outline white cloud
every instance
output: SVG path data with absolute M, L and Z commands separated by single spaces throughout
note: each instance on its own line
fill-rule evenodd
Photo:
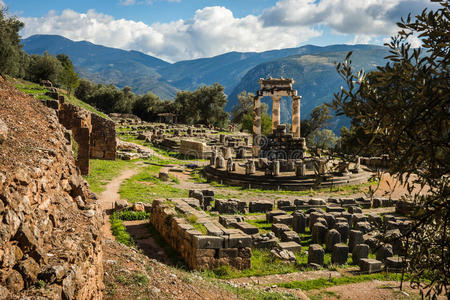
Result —
M 136 4 L 136 0 L 120 0 L 119 4 L 124 6 L 128 6 Z
M 402 16 L 404 17 L 411 12 L 414 16 L 431 3 L 427 0 L 323 0 L 319 1 L 313 0 L 280 0 L 272 7 L 264 11 L 261 17 L 264 22 L 265 26 L 285 26 L 287 27 L 296 25 L 309 26 L 316 24 L 324 24 L 339 33 L 360 35 L 365 36 L 390 35 L 396 32 L 397 29 L 396 24 Z
M 240 18 L 235 18 L 230 10 L 223 7 L 214 6 L 197 10 L 192 20 L 180 20 L 168 23 L 157 23 L 150 25 L 130 20 L 120 19 L 90 10 L 86 13 L 79 13 L 72 10 L 65 10 L 59 15 L 51 11 L 47 16 L 39 18 L 21 18 L 26 25 L 23 34 L 24 38 L 34 34 L 55 34 L 62 35 L 73 40 L 86 40 L 98 44 L 125 49 L 131 49 L 136 50 L 171 61 L 212 56 L 231 51 L 262 51 L 272 49 L 277 49 L 297 46 L 313 37 L 321 35 L 321 32 L 306 26 L 295 26 L 289 27 L 265 26 L 259 17 L 251 15 Z

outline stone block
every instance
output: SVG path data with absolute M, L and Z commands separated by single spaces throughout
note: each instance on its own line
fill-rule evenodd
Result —
M 311 230 L 313 226 L 317 219 L 323 216 L 323 212 L 314 211 L 310 213 L 309 218 L 309 226 L 308 226 Z
M 315 244 L 311 244 L 308 249 L 308 264 L 316 264 L 320 266 L 323 266 L 324 260 L 324 254 L 325 252 L 321 245 Z
M 294 231 L 288 230 L 290 231 L 283 231 L 281 234 L 281 241 L 283 242 L 287 242 L 291 241 L 296 242 L 300 244 L 300 238 L 298 234 Z
M 369 252 L 369 246 L 366 244 L 358 244 L 353 248 L 352 255 L 353 264 L 359 265 L 360 260 L 366 258 L 368 258 Z
M 342 217 L 346 219 L 348 223 L 350 228 L 352 227 L 352 217 L 353 215 L 347 212 L 343 212 L 341 213 L 341 217 Z
M 222 248 L 217 250 L 218 258 L 234 258 L 238 256 L 238 248 Z
M 252 238 L 248 235 L 242 234 L 231 234 L 228 239 L 228 247 L 226 248 L 242 248 L 251 247 L 252 242 Z
M 326 221 L 328 229 L 329 228 L 333 228 L 336 221 L 335 216 L 329 213 L 325 213 L 323 216 L 323 217 Z
M 219 216 L 219 223 L 226 227 L 230 226 L 234 226 L 236 224 L 240 222 L 244 222 L 244 218 L 243 216 L 235 215 L 223 215 Z
M 344 212 L 345 210 L 345 208 L 338 206 L 328 206 L 327 205 L 326 210 L 327 213 L 332 212 Z
M 294 253 L 297 252 L 301 251 L 301 245 L 295 242 L 291 242 L 293 241 L 289 242 L 282 242 L 278 243 L 278 245 L 282 250 L 286 250 L 294 252 Z
M 350 251 L 353 251 L 354 247 L 359 244 L 363 244 L 364 242 L 363 235 L 361 231 L 355 230 L 350 230 L 349 235 L 349 247 Z
M 279 223 L 284 224 L 290 226 L 292 225 L 293 216 L 291 215 L 278 215 L 273 217 L 273 223 Z
M 318 198 L 313 198 L 308 201 L 309 206 L 310 205 L 317 206 L 324 206 L 326 205 L 326 201 L 324 199 Z
M 348 212 L 352 214 L 362 214 L 362 209 L 360 207 L 356 206 L 352 206 L 348 207 Z
M 356 204 L 356 200 L 353 198 L 340 198 L 340 202 L 342 206 L 354 206 Z
M 272 230 L 274 234 L 278 237 L 280 237 L 282 232 L 291 230 L 290 229 L 289 226 L 285 225 L 287 224 L 278 223 L 274 223 L 273 225 L 272 223 Z
M 204 225 L 209 235 L 216 236 L 222 236 L 224 233 L 217 225 L 211 222 L 206 222 L 208 223 L 204 223 Z
M 240 222 L 235 224 L 235 227 L 239 229 L 246 234 L 251 235 L 256 234 L 260 231 L 259 230 L 257 227 L 245 222 Z
M 271 211 L 266 213 L 266 221 L 269 223 L 273 223 L 273 217 L 276 216 L 282 215 L 286 215 L 286 212 L 284 211 L 277 210 L 275 211 Z
M 297 211 L 292 214 L 293 219 L 292 220 L 292 227 L 295 232 L 299 233 L 303 233 L 306 231 L 307 219 L 306 215 L 302 212 L 301 211 Z
M 318 244 L 324 244 L 325 240 L 326 234 L 328 230 L 326 226 L 323 224 L 318 222 L 314 224 L 312 228 L 312 237 L 313 243 Z
M 326 234 L 325 241 L 326 247 L 326 251 L 328 252 L 332 252 L 335 244 L 337 244 L 341 242 L 341 238 L 340 234 L 337 230 L 333 229 L 330 229 Z
M 221 237 L 216 236 L 198 235 L 194 235 L 192 240 L 193 244 L 193 248 L 198 249 L 219 249 L 223 247 L 224 243 L 224 239 Z
M 347 245 L 343 243 L 338 243 L 334 245 L 332 253 L 331 260 L 333 264 L 342 265 L 347 263 L 348 255 L 349 250 Z
M 269 202 L 271 201 L 263 200 L 259 200 L 261 201 L 251 201 L 249 204 L 249 212 L 252 213 L 257 213 L 262 212 L 264 213 L 272 211 L 273 207 L 273 203 Z
M 359 264 L 360 270 L 363 274 L 367 274 L 379 272 L 382 270 L 382 262 L 374 259 L 364 258 L 362 259 L 360 259 Z
M 389 257 L 384 261 L 385 267 L 388 272 L 399 272 L 408 267 L 409 261 L 403 257 L 395 256 L 397 257 Z
M 393 252 L 392 245 L 388 244 L 384 244 L 379 247 L 376 252 L 376 259 L 380 261 L 385 261 L 388 257 L 392 257 L 394 255 Z
M 378 228 L 382 226 L 383 222 L 382 223 L 382 219 L 380 215 L 373 214 L 369 214 L 368 216 L 368 220 L 371 225 L 374 226 L 378 227 Z
M 356 223 L 355 229 L 360 231 L 364 234 L 367 233 L 371 231 L 371 227 L 369 223 L 367 222 L 360 222 Z
M 159 173 L 159 179 L 162 181 L 168 181 L 170 180 L 169 173 L 167 170 L 161 170 Z
M 352 222 L 353 228 L 355 228 L 357 223 L 362 222 L 366 222 L 368 221 L 367 216 L 366 216 L 363 214 L 353 214 L 352 217 Z
M 346 243 L 347 243 L 349 234 L 349 227 L 347 222 L 339 222 L 335 224 L 334 229 L 335 229 L 340 233 L 341 237 L 341 242 Z

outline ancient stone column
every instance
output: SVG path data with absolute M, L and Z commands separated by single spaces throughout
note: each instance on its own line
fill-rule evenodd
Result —
M 293 137 L 296 138 L 300 138 L 300 128 L 300 102 L 301 96 L 294 96 L 292 97 L 293 103 L 292 124 L 292 129 Z
M 277 126 L 280 125 L 280 99 L 282 98 L 278 98 L 274 96 L 271 98 L 273 99 L 272 114 L 272 129 L 275 130 L 276 130 Z
M 274 161 L 273 162 L 273 176 L 277 177 L 278 176 L 280 175 L 280 161 L 276 160 Z
M 253 131 L 253 156 L 257 157 L 259 154 L 260 146 L 258 145 L 258 141 L 261 137 L 261 99 L 257 94 L 254 99 L 254 110 Z
M 300 177 L 305 176 L 306 172 L 306 165 L 302 162 L 304 161 L 298 161 L 296 164 L 296 176 Z

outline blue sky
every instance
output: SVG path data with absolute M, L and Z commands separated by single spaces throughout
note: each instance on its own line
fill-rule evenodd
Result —
M 433 6 L 428 0 L 98 0 L 94 1 L 80 0 L 39 1 L 31 0 L 0 0 L 0 6 L 7 6 L 9 15 L 17 15 L 25 24 L 25 28 L 21 33 L 24 38 L 34 34 L 58 34 L 74 40 L 87 40 L 94 43 L 118 48 L 137 50 L 172 62 L 181 60 L 213 56 L 232 51 L 263 51 L 312 44 L 320 46 L 341 43 L 351 44 L 360 43 L 381 44 L 397 31 L 395 23 L 408 13 L 417 14 L 424 8 Z

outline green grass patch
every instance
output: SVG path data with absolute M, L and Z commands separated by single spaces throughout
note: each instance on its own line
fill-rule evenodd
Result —
M 134 176 L 124 181 L 121 185 L 119 191 L 121 198 L 127 199 L 131 203 L 140 202 L 151 203 L 154 199 L 161 198 L 184 198 L 188 197 L 188 191 L 186 190 L 174 187 L 168 183 L 159 180 L 158 174 L 161 167 L 157 165 L 147 165 L 146 167 L 142 168 L 140 172 Z
M 116 212 L 116 217 L 121 220 L 127 221 L 142 220 L 149 219 L 150 215 L 151 214 L 144 211 L 135 211 L 125 210 L 123 211 Z
M 259 229 L 259 233 L 264 234 L 262 233 L 267 233 L 271 231 L 272 223 L 267 222 L 265 219 L 263 220 L 246 220 L 246 222 L 258 228 Z
M 96 193 L 99 193 L 105 190 L 105 186 L 114 178 L 118 176 L 124 169 L 134 167 L 134 162 L 121 160 L 116 160 L 112 161 L 110 160 L 106 160 L 90 159 L 90 175 L 86 176 L 83 176 L 89 184 L 92 191 Z
M 283 283 L 276 284 L 281 287 L 292 289 L 300 289 L 304 291 L 326 288 L 339 285 L 343 285 L 362 282 L 367 281 L 377 280 L 386 281 L 401 281 L 401 274 L 395 273 L 378 273 L 374 274 L 369 274 L 350 276 L 337 277 L 329 279 L 330 278 L 321 278 L 312 280 L 300 281 L 294 281 Z
M 130 247 L 133 243 L 133 241 L 131 237 L 126 230 L 125 226 L 123 225 L 123 221 L 118 218 L 116 213 L 113 213 L 110 217 L 111 231 L 114 236 L 115 236 L 117 241 L 124 244 Z

